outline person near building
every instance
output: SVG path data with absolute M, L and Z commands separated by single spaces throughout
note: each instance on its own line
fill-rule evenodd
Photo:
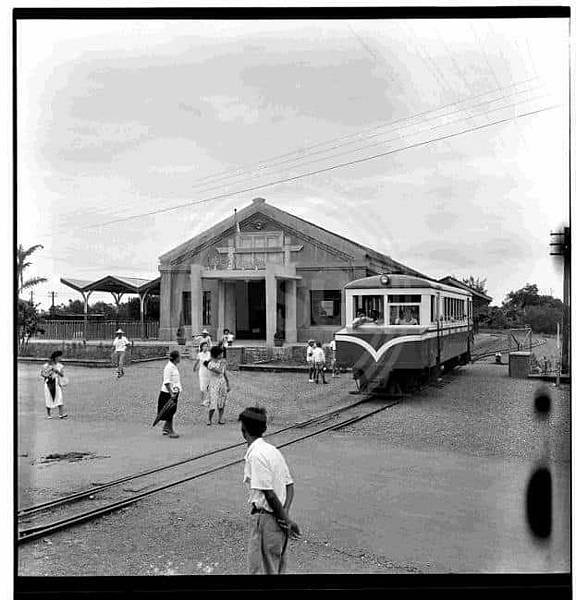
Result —
M 205 365 L 206 362 L 210 360 L 210 347 L 208 341 L 200 342 L 200 345 L 193 371 L 198 370 L 198 374 L 201 397 L 201 402 L 203 406 L 208 406 L 208 387 L 210 379 L 210 373 Z
M 116 367 L 116 372 L 117 378 L 123 377 L 124 373 L 125 355 L 127 346 L 131 344 L 120 327 L 116 332 L 116 336 L 113 341 L 114 353 L 114 363 Z
M 248 449 L 245 455 L 244 482 L 249 491 L 250 523 L 247 553 L 249 575 L 285 573 L 288 538 L 292 537 L 298 539 L 301 535 L 300 528 L 289 516 L 294 496 L 294 483 L 286 462 L 280 451 L 262 438 L 267 426 L 266 410 L 262 407 L 249 407 L 240 413 L 241 432 L 248 445 Z
M 173 424 L 174 416 L 177 410 L 177 403 L 182 390 L 180 375 L 177 365 L 180 363 L 180 352 L 174 349 L 169 356 L 169 360 L 164 369 L 163 374 L 163 380 L 160 393 L 158 399 L 158 405 L 157 409 L 158 413 L 157 420 L 164 421 L 163 434 L 171 438 L 179 438 L 180 436 L 174 431 Z
M 62 389 L 67 384 L 67 380 L 64 375 L 64 368 L 62 364 L 58 359 L 63 355 L 62 351 L 54 351 L 51 355 L 48 361 L 42 367 L 40 374 L 44 381 L 44 394 L 47 413 L 47 418 L 52 420 L 51 409 L 58 408 L 59 414 L 59 418 L 63 419 L 69 416 L 64 412 L 63 395 Z
M 314 383 L 314 363 L 313 358 L 314 344 L 315 344 L 314 340 L 308 340 L 308 344 L 306 348 L 306 359 L 308 367 L 309 383 Z
M 314 382 L 318 385 L 320 374 L 322 377 L 323 384 L 327 384 L 325 376 L 325 368 L 326 362 L 325 353 L 322 347 L 321 342 L 316 342 L 313 352 L 314 378 Z
M 336 375 L 340 375 L 340 369 L 337 362 L 336 347 L 335 332 L 333 338 L 330 343 L 329 346 L 331 353 L 331 369 L 333 379 Z
M 201 334 L 201 335 L 198 339 L 199 345 L 200 345 L 205 342 L 208 346 L 208 351 L 212 346 L 212 339 L 209 333 L 206 329 L 204 329 Z
M 208 386 L 208 421 L 207 425 L 211 425 L 214 412 L 218 410 L 218 424 L 224 424 L 223 417 L 228 393 L 231 389 L 227 373 L 227 366 L 226 361 L 223 355 L 223 349 L 221 345 L 217 345 L 210 348 L 210 360 L 203 362 L 210 374 Z

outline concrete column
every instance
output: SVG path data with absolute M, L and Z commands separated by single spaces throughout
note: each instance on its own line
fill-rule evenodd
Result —
M 285 322 L 285 327 L 286 343 L 297 343 L 297 280 L 285 280 L 285 290 L 286 288 L 285 299 L 285 309 L 286 313 Z
M 171 271 L 161 271 L 160 294 L 160 313 L 159 336 L 160 340 L 171 340 L 171 311 L 172 275 Z
M 202 276 L 203 268 L 201 265 L 191 264 L 190 269 L 191 299 L 191 316 L 190 320 L 192 337 L 201 333 L 202 329 L 202 303 L 203 299 L 202 286 Z
M 220 340 L 223 334 L 223 330 L 225 326 L 224 322 L 225 320 L 225 280 L 218 280 L 218 312 L 217 335 L 217 339 Z
M 267 268 L 265 277 L 266 299 L 266 342 L 267 346 L 274 346 L 274 334 L 276 333 L 277 323 L 277 280 L 274 271 Z

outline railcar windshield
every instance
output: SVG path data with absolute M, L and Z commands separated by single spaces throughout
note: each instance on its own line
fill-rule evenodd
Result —
M 403 294 L 401 295 L 388 295 L 389 317 L 389 321 L 390 325 L 419 325 L 420 321 L 421 295 L 411 295 Z
M 368 295 L 354 296 L 354 319 L 353 324 L 372 323 L 382 325 L 384 322 L 384 294 L 378 295 Z

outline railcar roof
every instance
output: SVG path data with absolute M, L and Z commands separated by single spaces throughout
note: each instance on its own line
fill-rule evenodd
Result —
M 431 280 L 408 275 L 398 274 L 384 274 L 389 278 L 389 283 L 383 284 L 380 279 L 380 275 L 363 278 L 353 281 L 345 285 L 345 289 L 399 289 L 422 288 L 428 288 L 451 292 L 471 297 L 471 293 L 456 287 L 447 285 Z

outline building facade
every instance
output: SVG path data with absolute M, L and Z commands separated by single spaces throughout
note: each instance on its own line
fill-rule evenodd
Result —
M 248 206 L 199 235 L 160 257 L 160 339 L 174 340 L 179 327 L 184 328 L 187 338 L 191 339 L 206 328 L 214 338 L 220 338 L 225 328 L 229 329 L 239 342 L 257 341 L 272 345 L 276 335 L 288 343 L 303 342 L 310 338 L 328 341 L 345 321 L 344 285 L 354 279 L 386 272 L 397 272 L 422 276 L 417 272 L 381 254 L 271 205 L 261 198 L 257 198 Z

